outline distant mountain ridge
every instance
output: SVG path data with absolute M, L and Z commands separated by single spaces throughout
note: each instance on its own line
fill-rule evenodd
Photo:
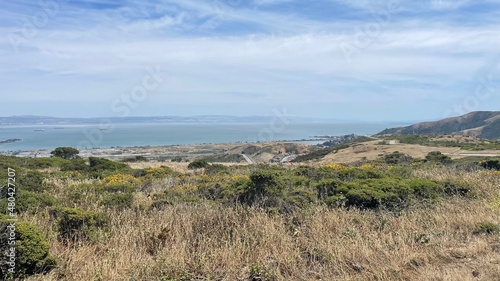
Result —
M 461 134 L 474 136 L 489 139 L 500 139 L 500 111 L 477 111 L 456 117 L 452 117 L 437 121 L 431 122 L 423 122 L 404 127 L 386 129 L 376 135 L 397 134 Z
M 119 124 L 120 123 L 267 123 L 273 120 L 277 122 L 301 122 L 306 123 L 318 121 L 318 119 L 292 116 L 235 116 L 215 115 L 185 116 L 170 116 L 138 117 L 113 117 L 83 118 L 64 118 L 45 116 L 40 116 L 25 115 L 21 116 L 0 117 L 0 125 L 57 125 L 88 124 L 113 123 Z

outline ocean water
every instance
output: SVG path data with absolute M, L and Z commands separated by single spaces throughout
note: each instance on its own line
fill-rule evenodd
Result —
M 78 148 L 111 147 L 156 146 L 190 144 L 271 141 L 311 139 L 315 136 L 329 135 L 334 136 L 350 134 L 371 135 L 379 132 L 386 128 L 398 126 L 402 124 L 371 124 L 361 123 L 341 124 L 337 123 L 333 124 L 301 124 L 293 123 L 272 123 L 190 124 L 137 124 L 115 124 L 107 127 L 99 124 L 79 125 L 0 126 L 0 141 L 10 139 L 21 139 L 21 141 L 7 144 L 0 144 L 0 151 L 6 151 L 51 149 L 62 146 L 69 146 Z

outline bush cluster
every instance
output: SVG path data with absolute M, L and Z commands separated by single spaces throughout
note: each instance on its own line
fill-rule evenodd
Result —
M 99 240 L 102 232 L 106 230 L 109 225 L 108 218 L 103 214 L 91 211 L 86 211 L 81 209 L 75 208 L 59 207 L 61 208 L 55 208 L 50 210 L 51 219 L 56 220 L 57 230 L 59 234 L 58 238 L 65 243 L 74 242 L 72 243 L 83 242 L 93 242 Z
M 12 224 L 6 220 L 6 216 L 0 215 L 0 247 L 0 253 L 2 257 L 7 257 L 11 247 L 15 247 L 15 267 L 14 273 L 8 271 L 11 268 L 10 261 L 2 258 L 0 264 L 0 280 L 24 279 L 30 275 L 48 272 L 57 266 L 57 261 L 54 257 L 50 255 L 48 243 L 44 237 L 41 230 L 28 222 L 20 221 Z M 15 235 L 15 245 L 10 245 L 9 235 L 12 230 Z M 14 229 L 11 228 L 14 224 Z

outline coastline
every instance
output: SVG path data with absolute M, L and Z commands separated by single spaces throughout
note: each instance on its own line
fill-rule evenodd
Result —
M 148 146 L 106 147 L 90 148 L 80 149 L 79 156 L 84 158 L 93 157 L 100 157 L 118 160 L 122 160 L 126 158 L 132 158 L 138 156 L 143 156 L 147 158 L 163 161 L 167 161 L 174 158 L 181 158 L 187 162 L 198 157 L 216 154 L 223 154 L 238 147 L 253 146 L 278 146 L 286 144 L 294 144 L 306 146 L 315 146 L 324 143 L 328 139 L 314 139 L 288 140 L 282 140 L 266 142 L 238 142 L 216 143 L 186 144 L 181 144 L 158 146 Z M 51 157 L 50 152 L 54 149 L 36 149 L 32 150 L 0 151 L 0 155 L 33 158 L 40 158 Z

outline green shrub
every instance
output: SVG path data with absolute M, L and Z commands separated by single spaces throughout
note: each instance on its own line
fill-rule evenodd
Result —
M 209 175 L 224 174 L 229 174 L 230 171 L 229 171 L 228 167 L 225 166 L 221 164 L 212 164 L 206 168 L 205 173 Z
M 203 160 L 196 160 L 188 164 L 188 169 L 198 169 L 205 168 L 209 167 L 209 163 L 207 161 Z
M 491 160 L 486 160 L 481 162 L 480 164 L 483 168 L 491 170 L 500 170 L 500 159 L 489 159 Z
M 309 178 L 302 176 L 291 175 L 289 176 L 287 175 L 284 179 L 288 188 L 309 188 L 311 185 L 311 181 Z
M 384 176 L 392 178 L 397 178 L 406 179 L 411 178 L 412 174 L 413 174 L 414 168 L 408 165 L 409 166 L 404 165 L 406 166 L 396 165 L 398 166 L 392 166 L 386 171 Z
M 85 160 L 81 159 L 74 159 L 72 160 L 67 162 L 61 165 L 60 171 L 74 171 L 85 172 L 89 170 L 89 166 L 86 164 Z
M 41 209 L 57 205 L 58 202 L 56 198 L 46 193 L 36 193 L 22 190 L 18 190 L 16 197 L 16 210 L 18 213 L 39 211 Z M 8 199 L 4 198 L 0 200 L 0 210 L 6 210 L 7 206 L 7 200 Z
M 452 196 L 456 195 L 463 196 L 467 195 L 471 192 L 471 187 L 458 181 L 448 180 L 437 181 L 426 179 L 408 179 L 384 177 L 385 178 L 363 179 L 359 179 L 349 182 L 342 181 L 335 179 L 323 180 L 315 185 L 318 199 L 322 200 L 330 206 L 337 206 L 356 207 L 364 209 L 370 209 L 382 207 L 390 209 L 399 209 L 407 206 L 411 202 L 430 202 L 434 204 L 435 200 L 443 196 Z
M 384 155 L 384 157 L 383 159 L 386 164 L 394 165 L 401 164 L 408 164 L 412 162 L 413 160 L 413 158 L 409 155 L 396 151 L 395 152 L 388 154 Z
M 133 198 L 133 194 L 129 193 L 119 193 L 115 194 L 114 193 L 110 194 L 105 194 L 102 199 L 100 203 L 104 206 L 109 207 L 124 209 L 133 207 L 132 206 Z
M 281 195 L 285 187 L 284 182 L 279 173 L 275 171 L 263 170 L 257 170 L 250 175 L 250 182 L 244 189 L 240 197 L 240 202 L 247 204 L 253 204 L 266 198 L 272 197 L 276 197 Z
M 60 158 L 29 158 L 29 160 L 24 159 L 26 160 L 22 161 L 25 162 L 19 165 L 27 169 L 43 169 L 51 167 L 55 167 L 60 166 L 68 161 L 64 159 Z
M 173 205 L 175 203 L 173 200 L 165 198 L 160 198 L 158 199 L 153 201 L 150 207 L 150 210 L 152 210 L 156 211 L 161 210 L 166 207 L 169 206 Z
M 18 185 L 24 190 L 34 192 L 41 192 L 46 191 L 49 187 L 49 185 L 45 184 L 44 183 L 44 179 L 48 178 L 47 177 L 46 175 L 40 172 L 36 171 L 28 171 L 26 174 L 21 177 L 18 178 L 19 183 Z
M 199 203 L 203 198 L 196 194 L 189 193 L 185 192 L 180 192 L 167 189 L 163 194 L 156 194 L 153 196 L 153 200 L 152 204 L 150 208 L 152 210 L 157 210 L 161 209 L 165 206 L 177 204 L 181 203 L 184 204 L 195 203 Z
M 91 211 L 87 211 L 76 208 L 55 208 L 57 209 L 52 209 L 50 213 L 52 218 L 57 220 L 58 231 L 60 240 L 65 243 L 71 242 L 86 241 L 92 242 L 98 240 L 100 232 L 108 227 L 109 222 L 107 217 L 103 214 Z
M 183 162 L 184 161 L 182 157 L 175 157 L 171 159 L 171 162 Z
M 147 173 L 146 169 L 135 169 L 132 175 L 137 178 L 143 177 L 147 175 Z
M 136 157 L 126 158 L 121 161 L 124 162 L 133 162 L 131 163 L 138 162 L 147 162 L 150 160 L 144 156 L 134 156 Z
M 391 209 L 404 207 L 410 199 L 411 190 L 407 183 L 400 180 L 388 178 L 384 178 L 380 179 L 370 179 L 358 180 L 354 182 L 348 182 L 343 184 L 337 188 L 334 195 L 326 200 L 331 204 L 336 203 L 336 200 L 344 200 L 343 204 L 347 207 L 356 207 L 366 209 L 370 209 L 384 207 Z
M 23 279 L 27 276 L 35 274 L 50 272 L 57 264 L 56 259 L 49 254 L 49 244 L 44 238 L 41 230 L 27 222 L 17 222 L 15 225 L 15 245 L 8 245 L 13 242 L 7 236 L 3 235 L 0 236 L 0 253 L 2 257 L 0 264 L 0 279 L 5 280 L 10 280 L 16 278 Z M 15 274 L 9 274 L 9 267 L 8 260 L 4 259 L 10 251 L 11 246 L 15 249 Z M 5 216 L 0 217 L 0 231 L 2 234 L 9 233 L 12 228 L 9 223 L 5 221 Z
M 500 232 L 500 224 L 497 224 L 489 222 L 482 222 L 477 224 L 475 230 L 474 229 L 474 234 L 489 234 L 487 235 L 495 234 L 499 234 Z
M 161 167 L 157 167 L 145 169 L 145 176 L 149 178 L 157 179 L 161 179 L 165 178 L 169 176 L 175 175 L 176 173 L 174 170 L 169 167 L 163 166 L 159 166 Z
M 444 155 L 439 151 L 432 151 L 427 154 L 425 158 L 427 160 L 425 161 L 431 162 L 445 164 L 450 164 L 453 162 L 449 156 L 445 155 Z
M 445 195 L 452 196 L 456 195 L 460 196 L 464 196 L 468 195 L 472 191 L 472 187 L 467 184 L 461 182 L 456 180 L 446 179 L 447 180 L 436 181 L 443 186 L 443 191 Z
M 359 179 L 377 179 L 382 178 L 386 176 L 383 172 L 376 168 L 372 167 L 368 168 L 358 168 L 348 169 L 336 171 L 337 175 L 338 178 L 345 181 L 351 181 Z
M 427 179 L 413 179 L 408 181 L 408 183 L 410 187 L 413 191 L 414 195 L 419 198 L 432 199 L 436 198 L 442 195 L 444 189 L 443 185 Z
M 298 156 L 293 160 L 290 162 L 303 162 L 311 160 L 320 159 L 331 153 L 336 153 L 342 149 L 346 149 L 350 147 L 349 144 L 339 144 L 334 146 L 326 148 L 319 149 L 308 154 Z
M 278 173 L 273 171 L 261 170 L 253 172 L 250 176 L 250 179 L 255 189 L 258 194 L 277 194 L 284 188 L 284 184 L 282 179 Z
M 136 186 L 129 183 L 117 183 L 115 184 L 108 184 L 103 187 L 102 188 L 103 191 L 109 193 L 131 193 L 137 190 L 137 188 Z M 102 191 L 99 188 L 98 192 Z
M 94 157 L 89 157 L 89 162 L 90 170 L 93 172 L 115 171 L 124 170 L 122 169 L 127 169 L 128 167 L 126 164 L 115 162 L 107 159 Z
M 298 208 L 302 209 L 308 207 L 308 206 L 316 201 L 316 194 L 311 190 L 297 188 L 293 190 L 286 193 L 284 197 L 284 200 L 290 209 L 293 207 L 294 208 Z
M 323 200 L 331 196 L 335 196 L 338 192 L 337 191 L 338 187 L 342 185 L 343 183 L 342 181 L 335 179 L 330 179 L 326 180 L 323 180 L 316 184 L 315 187 L 317 191 L 317 198 Z
M 92 203 L 97 201 L 99 197 L 103 192 L 103 187 L 99 185 L 85 184 L 78 185 L 74 185 L 64 189 L 64 195 L 66 202 L 70 202 L 76 204 Z

